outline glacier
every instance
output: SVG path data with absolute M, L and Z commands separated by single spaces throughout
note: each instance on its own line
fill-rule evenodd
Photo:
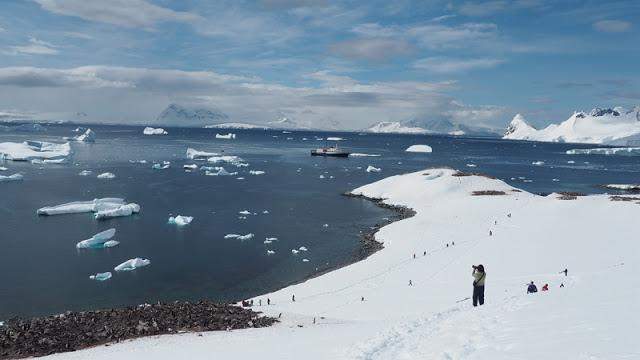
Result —
M 137 258 L 130 259 L 116 266 L 113 270 L 121 272 L 124 271 L 130 271 L 143 267 L 150 265 L 151 261 L 147 259 L 137 257 Z
M 94 235 L 88 239 L 80 241 L 76 244 L 76 248 L 80 249 L 95 248 L 99 248 L 112 247 L 117 245 L 119 243 L 116 241 L 111 241 L 116 232 L 116 228 L 111 228 Z M 105 243 L 109 242 L 109 244 Z

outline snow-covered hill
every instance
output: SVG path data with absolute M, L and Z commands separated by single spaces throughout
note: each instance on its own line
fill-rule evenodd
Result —
M 409 207 L 416 211 L 416 216 L 384 226 L 374 237 L 385 245 L 383 249 L 362 261 L 278 291 L 254 298 L 255 309 L 280 318 L 281 323 L 269 328 L 145 338 L 53 356 L 58 359 L 162 359 L 219 357 L 229 359 L 548 359 L 637 359 L 639 352 L 635 332 L 640 324 L 640 312 L 634 311 L 640 298 L 640 291 L 636 285 L 640 267 L 640 242 L 635 241 L 640 207 L 632 197 L 624 197 L 627 201 L 614 201 L 607 195 L 572 197 L 553 194 L 544 197 L 518 190 L 499 180 L 478 176 L 463 176 L 450 169 L 427 169 L 419 172 L 390 177 L 356 189 L 352 193 L 383 199 L 384 203 Z M 486 270 L 486 305 L 474 309 L 468 299 L 472 289 L 471 265 L 482 263 Z M 525 283 L 549 284 L 550 291 L 526 295 Z M 499 195 L 484 195 L 488 189 Z M 568 268 L 568 277 L 558 272 Z
M 445 119 L 434 119 L 430 120 L 416 119 L 412 119 L 401 122 L 380 122 L 375 124 L 364 130 L 365 132 L 378 133 L 392 133 L 415 134 L 445 134 L 450 135 L 495 136 L 496 134 L 487 129 L 482 129 L 455 123 Z
M 380 122 L 375 124 L 364 130 L 365 132 L 378 133 L 388 133 L 411 134 L 425 134 L 430 132 L 425 129 L 418 127 L 414 127 L 406 126 L 399 122 Z
M 522 115 L 517 114 L 509 125 L 503 137 L 505 139 L 538 141 L 555 142 L 586 143 L 609 145 L 631 146 L 640 144 L 640 108 L 629 110 L 620 107 L 603 109 L 597 108 L 588 113 L 582 112 L 575 112 L 570 118 L 559 124 L 552 124 L 543 129 L 539 130 L 528 124 Z
M 221 111 L 217 110 L 202 108 L 192 108 L 175 104 L 171 104 L 157 117 L 153 125 L 160 125 L 176 127 L 201 127 L 208 124 L 223 122 L 227 122 L 230 118 Z
M 221 129 L 259 129 L 266 130 L 269 128 L 266 126 L 253 124 L 243 123 L 221 123 L 219 124 L 215 124 L 205 125 L 204 128 Z

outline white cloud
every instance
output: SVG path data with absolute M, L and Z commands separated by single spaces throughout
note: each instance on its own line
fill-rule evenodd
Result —
M 398 56 L 403 56 L 409 54 L 413 51 L 412 45 L 401 39 L 369 38 L 356 39 L 348 40 L 331 45 L 331 51 L 342 56 L 355 59 L 362 59 L 376 61 L 383 61 Z
M 419 69 L 425 70 L 436 73 L 455 73 L 464 72 L 477 69 L 486 69 L 495 67 L 505 62 L 504 60 L 491 58 L 466 58 L 462 59 L 446 57 L 428 57 L 430 58 L 421 59 L 413 63 L 413 67 Z
M 453 26 L 449 26 L 438 24 L 431 24 L 413 27 L 408 29 L 407 33 L 414 37 L 420 43 L 427 48 L 438 49 L 457 48 L 471 46 L 476 42 L 481 41 L 493 40 L 497 37 L 498 33 L 497 25 L 490 23 L 464 23 L 464 24 Z
M 633 25 L 629 22 L 620 20 L 600 20 L 593 24 L 594 29 L 601 32 L 614 33 L 618 33 L 630 31 Z
M 9 50 L 4 52 L 4 53 L 12 55 L 18 55 L 22 54 L 33 55 L 53 55 L 58 54 L 58 51 L 54 45 L 50 43 L 31 37 L 28 44 L 19 46 L 13 46 L 9 47 Z
M 177 22 L 191 22 L 201 19 L 198 15 L 187 12 L 180 12 L 156 5 L 144 0 L 117 0 L 101 1 L 79 0 L 34 0 L 44 9 L 56 14 L 78 17 L 86 20 L 111 24 L 126 27 L 138 27 L 146 29 L 152 29 L 157 23 L 170 21 Z

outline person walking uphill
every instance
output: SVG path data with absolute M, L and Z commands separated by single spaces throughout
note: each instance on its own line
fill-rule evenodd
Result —
M 478 305 L 484 305 L 484 293 L 486 273 L 482 264 L 476 266 L 474 265 L 472 266 L 473 270 L 472 275 L 474 277 L 473 288 L 473 295 L 472 299 L 474 307 Z

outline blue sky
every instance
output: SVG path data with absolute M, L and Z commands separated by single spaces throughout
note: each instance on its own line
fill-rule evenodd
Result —
M 378 121 L 446 119 L 470 125 L 501 128 L 517 113 L 523 113 L 535 125 L 566 120 L 574 110 L 588 110 L 596 106 L 637 106 L 640 102 L 640 38 L 639 33 L 640 1 L 549 1 L 545 0 L 443 1 L 375 1 L 275 0 L 252 1 L 86 0 L 5 0 L 0 3 L 0 112 L 35 118 L 72 119 L 77 112 L 87 113 L 89 122 L 149 123 L 170 103 L 219 109 L 236 121 L 262 123 L 286 116 L 300 122 L 357 129 Z

